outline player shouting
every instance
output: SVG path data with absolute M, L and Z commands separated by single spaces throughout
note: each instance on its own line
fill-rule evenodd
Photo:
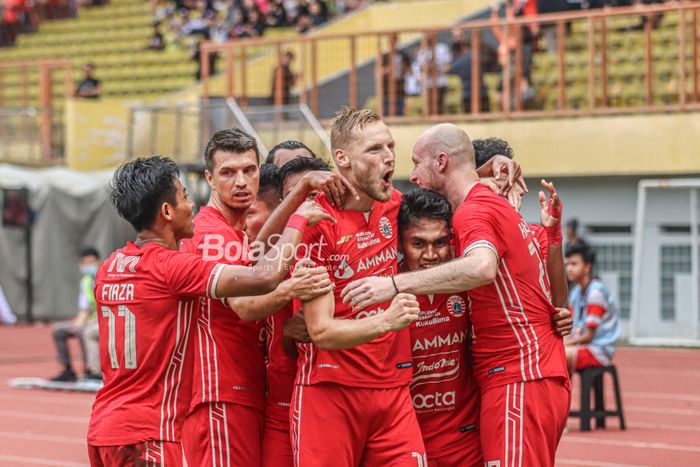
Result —
M 540 252 L 529 227 L 506 201 L 478 182 L 472 145 L 466 133 L 453 125 L 443 124 L 429 129 L 417 140 L 413 154 L 414 168 L 411 179 L 422 187 L 433 189 L 444 195 L 455 209 L 453 222 L 459 259 L 424 271 L 417 271 L 388 278 L 375 278 L 356 281 L 342 292 L 345 301 L 358 308 L 384 302 L 400 292 L 420 294 L 471 292 L 474 367 L 481 394 L 481 439 L 485 464 L 554 466 L 555 452 L 568 415 L 570 389 L 562 340 L 550 324 L 556 311 L 549 298 L 547 276 Z

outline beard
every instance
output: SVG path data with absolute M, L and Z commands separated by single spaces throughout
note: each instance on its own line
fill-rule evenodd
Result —
M 393 184 L 388 187 L 383 187 L 383 180 L 380 175 L 382 174 L 374 173 L 367 167 L 352 160 L 351 166 L 354 179 L 360 190 L 376 201 L 384 202 L 388 201 L 391 197 L 393 189 Z

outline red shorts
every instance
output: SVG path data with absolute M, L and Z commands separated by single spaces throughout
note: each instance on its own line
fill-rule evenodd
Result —
M 290 440 L 289 417 L 290 408 L 282 406 L 273 406 L 267 405 L 265 415 L 262 452 L 264 453 L 262 467 L 293 467 L 293 454 Z
M 181 443 L 160 441 L 147 441 L 139 444 L 120 446 L 96 446 L 88 445 L 88 450 L 90 465 L 94 467 L 133 466 L 139 466 L 160 465 L 178 467 L 183 466 L 183 455 Z
M 234 403 L 222 402 L 201 403 L 186 417 L 182 430 L 182 445 L 188 465 L 201 467 L 222 465 L 247 467 L 261 465 L 261 450 L 263 415 L 261 410 Z
M 294 392 L 291 416 L 292 442 L 295 467 L 317 467 L 396 466 L 425 467 L 427 463 L 424 446 L 409 391 L 407 386 L 383 389 L 350 387 L 329 383 L 306 386 L 297 385 Z
M 587 346 L 583 345 L 577 345 L 575 351 L 576 353 L 574 362 L 575 370 L 580 370 L 584 368 L 591 367 L 599 367 L 604 365 L 594 354 Z
M 514 383 L 482 391 L 480 416 L 481 430 L 481 443 L 485 466 L 496 465 L 507 467 L 520 465 L 525 466 L 553 466 L 555 461 L 555 453 L 568 416 L 571 395 L 566 381 L 562 378 L 548 378 L 536 381 Z
M 478 430 L 474 430 L 474 437 L 470 436 L 469 439 L 465 438 L 463 440 L 464 444 L 458 450 L 454 451 L 451 454 L 443 455 L 436 451 L 433 455 L 428 447 L 428 467 L 483 467 L 484 464 Z

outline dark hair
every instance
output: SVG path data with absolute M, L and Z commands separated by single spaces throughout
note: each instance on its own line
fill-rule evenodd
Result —
M 445 221 L 448 228 L 451 227 L 452 215 L 452 211 L 451 206 L 445 197 L 438 193 L 424 188 L 417 188 L 403 195 L 398 216 L 398 226 L 400 235 L 415 222 L 420 219 L 432 219 Z
M 272 164 L 266 163 L 260 166 L 259 189 L 257 195 L 258 200 L 263 197 L 278 202 L 282 195 L 282 186 L 279 168 Z
M 565 253 L 565 257 L 568 258 L 575 255 L 580 255 L 585 263 L 589 265 L 593 266 L 595 262 L 596 256 L 595 250 L 591 246 L 586 243 L 582 242 L 576 242 L 568 247 Z
M 281 185 L 284 185 L 288 177 L 294 174 L 302 173 L 312 171 L 332 171 L 331 167 L 326 162 L 321 159 L 316 158 L 298 157 L 287 162 L 279 169 Z
M 233 153 L 241 153 L 252 150 L 255 154 L 257 163 L 259 160 L 259 153 L 256 140 L 249 134 L 238 128 L 233 128 L 216 132 L 209 141 L 204 152 L 204 159 L 207 170 L 214 172 L 214 155 L 217 151 L 221 151 Z
M 126 220 L 139 232 L 152 226 L 160 209 L 161 205 L 166 202 L 176 206 L 176 190 L 175 181 L 180 173 L 177 164 L 170 158 L 158 156 L 152 156 L 145 158 L 139 158 L 121 165 L 115 172 L 110 185 L 111 190 L 110 199 L 120 215 Z
M 89 256 L 93 256 L 99 259 L 100 255 L 96 248 L 91 246 L 87 246 L 87 247 L 82 248 L 79 253 L 79 258 L 84 258 Z
M 290 150 L 305 149 L 310 153 L 313 158 L 317 157 L 315 153 L 308 147 L 303 143 L 299 141 L 293 140 L 287 140 L 276 145 L 270 150 L 266 158 L 265 163 L 268 164 L 275 164 L 275 155 L 278 150 L 282 149 L 286 150 Z
M 578 229 L 578 220 L 575 218 L 573 218 L 566 223 L 566 227 L 570 228 L 574 233 L 576 233 Z
M 501 155 L 511 159 L 515 156 L 513 150 L 505 140 L 499 138 L 491 137 L 493 138 L 479 139 L 472 141 L 475 153 L 475 163 L 477 168 L 480 167 L 496 155 Z

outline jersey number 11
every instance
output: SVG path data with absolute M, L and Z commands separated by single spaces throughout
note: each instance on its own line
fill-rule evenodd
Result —
M 126 369 L 134 369 L 137 367 L 136 350 L 136 320 L 135 316 L 126 305 L 118 305 L 116 315 L 108 306 L 101 306 L 102 316 L 108 318 L 108 346 L 111 365 L 112 369 L 119 369 L 119 362 L 116 349 L 116 317 L 124 317 L 124 360 Z

